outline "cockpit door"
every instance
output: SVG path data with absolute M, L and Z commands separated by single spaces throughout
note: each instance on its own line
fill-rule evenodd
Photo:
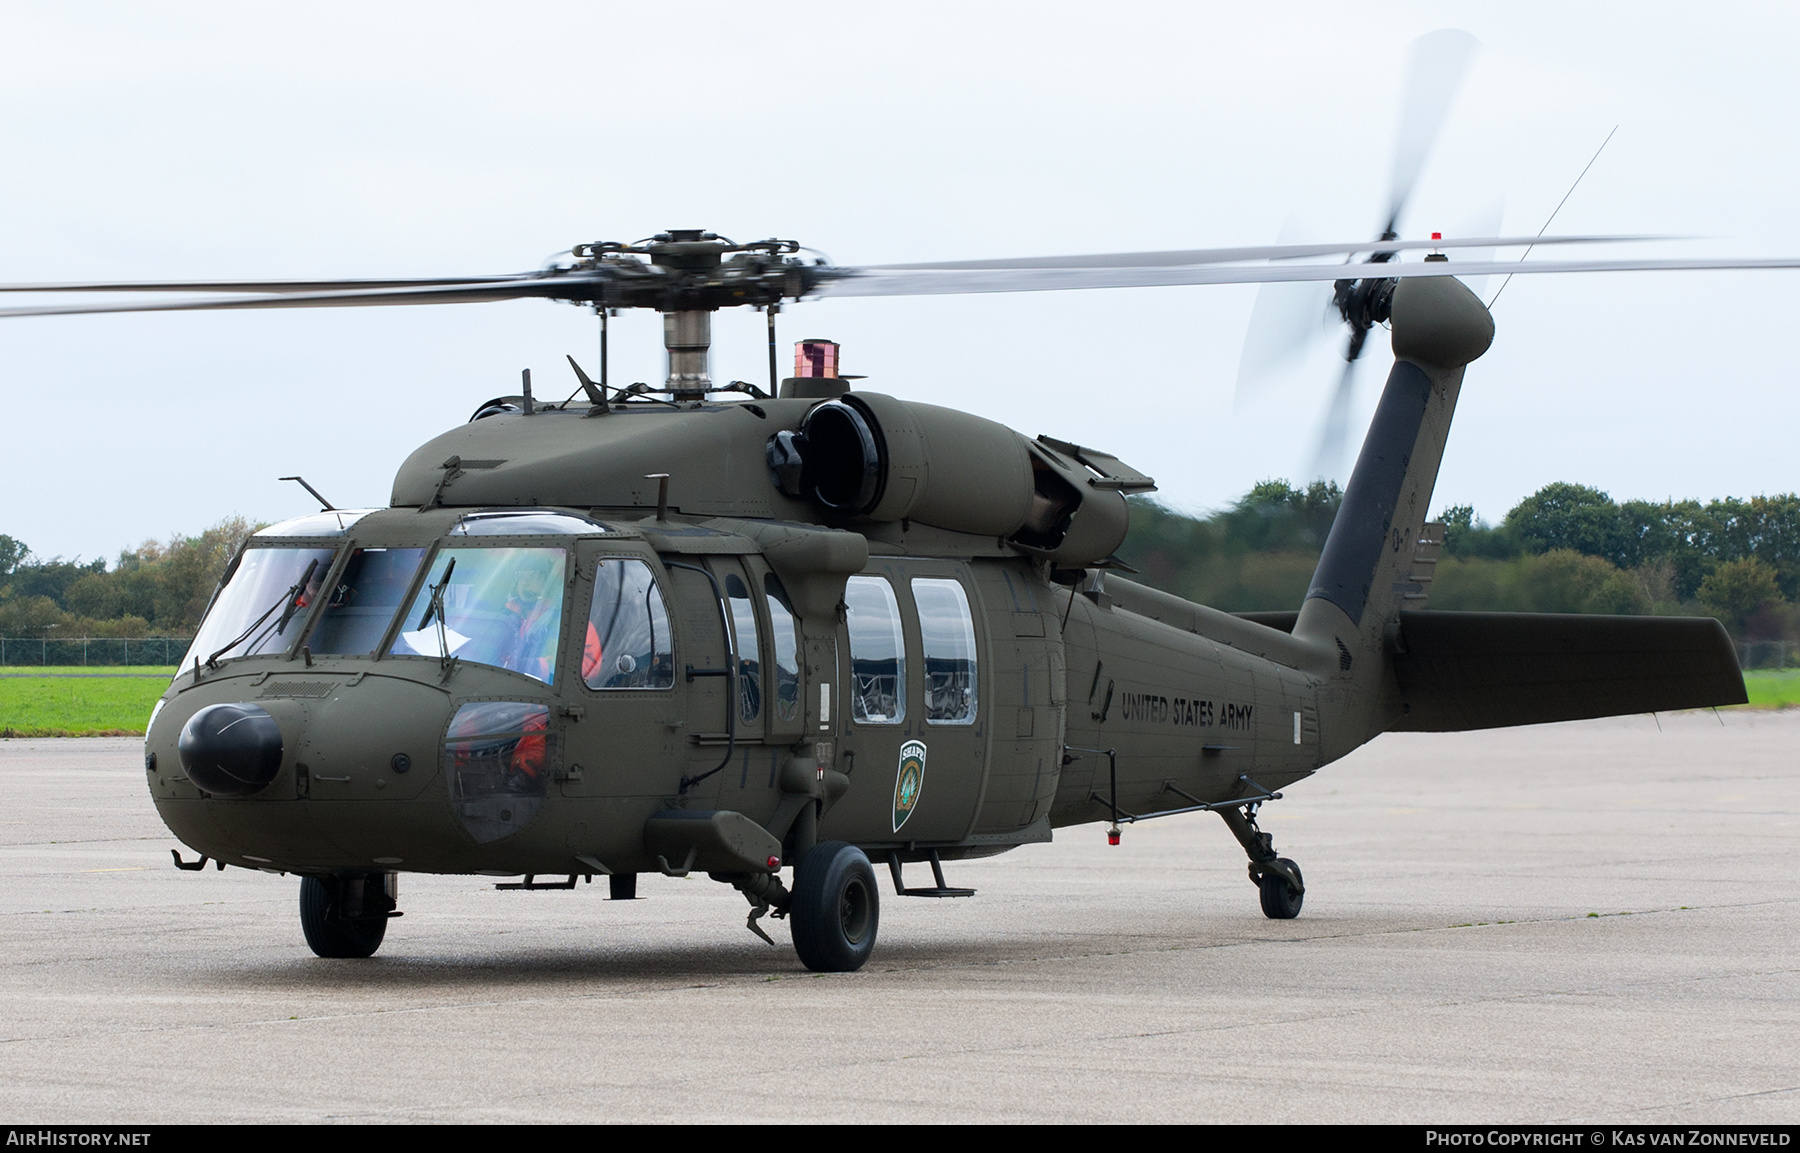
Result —
M 740 704 L 735 647 L 727 620 L 723 582 L 699 558 L 667 557 L 663 560 L 671 581 L 677 652 L 674 672 L 681 708 L 678 732 L 685 738 L 687 767 L 680 790 L 691 798 L 709 800 L 717 796 L 725 766 L 737 743 Z
M 567 767 L 562 786 L 565 795 L 597 797 L 668 796 L 678 791 L 680 778 L 689 771 L 682 717 L 684 690 L 676 669 L 677 650 L 666 585 L 647 558 L 604 554 L 596 544 L 582 544 L 579 556 L 579 574 L 568 614 L 573 618 L 560 681 L 568 715 Z

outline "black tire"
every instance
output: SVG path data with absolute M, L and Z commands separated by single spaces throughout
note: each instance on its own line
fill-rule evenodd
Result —
M 384 940 L 387 918 L 367 918 L 347 919 L 336 916 L 337 879 L 327 880 L 309 876 L 302 879 L 300 893 L 301 925 L 308 945 L 316 955 L 326 958 L 343 959 L 371 957 Z
M 808 851 L 798 865 L 788 917 L 794 945 L 802 962 L 814 972 L 852 972 L 861 968 L 871 955 L 878 932 L 879 898 L 875 874 L 866 856 L 854 846 L 841 842 L 823 842 Z
M 638 874 L 634 873 L 609 874 L 609 900 L 631 900 L 636 899 Z
M 1299 913 L 1303 904 L 1304 890 L 1293 885 L 1279 872 L 1273 869 L 1265 869 L 1259 883 L 1261 907 L 1267 917 L 1273 919 L 1294 919 Z M 1291 869 L 1296 877 L 1300 877 L 1299 867 L 1287 858 L 1278 858 L 1279 862 Z

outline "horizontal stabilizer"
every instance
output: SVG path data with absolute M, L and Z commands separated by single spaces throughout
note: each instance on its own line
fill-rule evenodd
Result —
M 1396 731 L 1457 731 L 1746 703 L 1747 697 L 1734 648 L 1722 625 L 1712 618 L 1420 611 L 1401 612 L 1391 648 L 1400 714 L 1391 728 Z

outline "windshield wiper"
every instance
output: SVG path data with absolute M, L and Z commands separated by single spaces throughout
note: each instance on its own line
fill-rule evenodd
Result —
M 241 633 L 231 641 L 207 657 L 204 665 L 215 670 L 218 666 L 218 658 L 245 641 L 272 615 L 279 609 L 285 608 L 275 630 L 278 636 L 284 630 L 300 606 L 299 599 L 320 562 L 315 556 L 309 563 L 297 582 L 278 600 L 266 610 Z
M 432 586 L 428 606 L 418 625 L 419 630 L 426 628 L 435 617 L 437 624 L 437 633 L 440 645 L 440 662 L 447 662 L 449 657 L 444 608 L 444 596 L 451 579 L 457 559 L 453 556 L 447 564 L 440 582 Z

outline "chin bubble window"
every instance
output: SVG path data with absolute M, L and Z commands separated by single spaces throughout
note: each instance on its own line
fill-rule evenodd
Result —
M 648 564 L 634 559 L 610 558 L 598 562 L 582 654 L 581 677 L 589 689 L 668 689 L 674 685 L 674 657 L 667 609 Z
M 489 701 L 463 704 L 450 723 L 445 742 L 445 766 L 451 801 L 466 830 L 479 842 L 488 844 L 520 829 L 538 813 L 557 763 L 556 736 L 550 731 L 548 706 L 519 702 Z
M 458 659 L 511 670 L 553 684 L 562 620 L 567 553 L 561 548 L 495 548 L 442 548 L 433 559 L 426 580 L 406 610 L 392 654 Z

